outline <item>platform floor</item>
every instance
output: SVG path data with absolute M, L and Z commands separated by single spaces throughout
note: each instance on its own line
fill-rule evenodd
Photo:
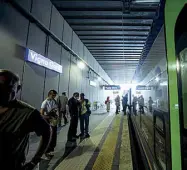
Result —
M 102 111 L 97 111 L 92 114 L 90 118 L 90 132 L 91 137 L 82 141 L 81 142 L 79 138 L 76 143 L 71 143 L 67 142 L 67 134 L 68 126 L 63 127 L 61 130 L 59 128 L 58 142 L 55 155 L 51 161 L 44 161 L 40 163 L 40 167 L 36 169 L 43 170 L 92 170 L 133 170 L 129 133 L 127 116 L 123 116 L 122 114 L 116 115 L 114 114 L 114 110 L 107 114 L 104 110 Z M 30 151 L 37 146 L 37 142 L 33 143 L 31 139 L 31 147 Z M 36 140 L 36 136 L 32 138 Z M 32 157 L 31 151 L 30 153 L 30 157 Z

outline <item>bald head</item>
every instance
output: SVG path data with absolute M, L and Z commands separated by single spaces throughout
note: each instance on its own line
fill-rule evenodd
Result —
M 11 101 L 15 100 L 16 95 L 20 89 L 21 86 L 20 85 L 19 77 L 15 74 L 12 72 L 8 70 L 4 70 L 0 69 L 0 106 L 4 106 L 8 105 Z

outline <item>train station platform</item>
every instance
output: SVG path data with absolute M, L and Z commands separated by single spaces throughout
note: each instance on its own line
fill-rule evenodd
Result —
M 40 170 L 82 170 L 86 169 L 87 170 L 91 169 L 96 170 L 132 170 L 133 166 L 131 152 L 131 148 L 129 134 L 128 122 L 127 117 L 122 114 L 115 115 L 115 111 L 113 109 L 109 114 L 104 110 L 98 110 L 93 112 L 90 118 L 90 136 L 92 137 L 83 140 L 77 139 L 76 143 L 67 142 L 67 133 L 69 126 L 65 126 L 58 130 L 58 137 L 57 146 L 55 150 L 55 156 L 49 161 L 42 161 L 37 169 Z M 39 140 L 38 138 L 32 135 L 31 140 L 30 149 L 28 159 L 32 157 L 32 154 L 36 151 Z

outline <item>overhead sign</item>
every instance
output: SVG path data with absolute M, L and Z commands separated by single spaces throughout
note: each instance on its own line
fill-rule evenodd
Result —
M 90 81 L 90 86 L 92 86 L 96 87 L 97 86 L 96 82 L 90 80 L 89 83 Z
M 120 90 L 121 89 L 119 85 L 105 85 L 105 90 Z
M 27 48 L 26 51 L 25 60 L 36 64 L 51 70 L 55 71 L 59 73 L 60 73 L 64 72 L 62 70 L 62 66 L 59 64 L 39 54 L 32 50 Z
M 151 87 L 150 86 L 138 85 L 137 87 L 136 85 L 136 90 L 151 90 Z

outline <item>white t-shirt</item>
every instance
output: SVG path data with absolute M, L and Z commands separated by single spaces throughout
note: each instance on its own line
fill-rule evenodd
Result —
M 41 109 L 44 109 L 45 114 L 47 114 L 53 109 L 54 109 L 58 108 L 56 100 L 52 99 L 48 99 L 44 100 L 41 106 Z

